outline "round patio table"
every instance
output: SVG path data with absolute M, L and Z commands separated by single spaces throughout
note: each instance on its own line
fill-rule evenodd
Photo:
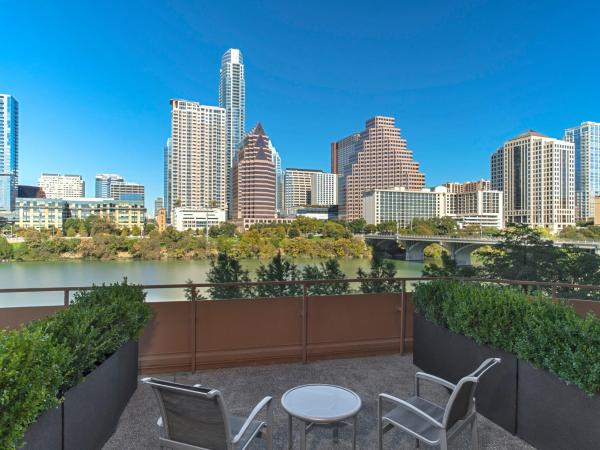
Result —
M 346 424 L 346 419 L 351 419 L 353 428 L 353 449 L 356 449 L 356 417 L 362 405 L 360 397 L 348 388 L 326 384 L 308 384 L 295 387 L 285 392 L 282 397 L 281 402 L 283 408 L 288 414 L 288 448 L 292 450 L 292 417 L 296 418 L 302 422 L 301 449 L 306 450 L 306 435 L 311 428 L 316 425 L 333 425 L 333 438 L 336 443 L 339 438 L 339 424 Z

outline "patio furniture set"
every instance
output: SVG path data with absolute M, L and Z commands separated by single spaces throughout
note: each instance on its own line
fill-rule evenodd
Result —
M 161 449 L 186 450 L 245 450 L 255 438 L 263 438 L 269 450 L 273 448 L 273 424 L 272 397 L 268 396 L 262 399 L 246 418 L 229 414 L 221 392 L 198 384 L 192 386 L 151 378 L 145 378 L 141 381 L 151 386 L 156 395 L 160 411 L 158 422 L 160 429 L 159 445 Z M 475 400 L 475 390 L 482 375 L 495 365 L 501 362 L 500 358 L 487 358 L 477 369 L 454 384 L 441 378 L 422 372 L 417 372 L 415 376 L 415 395 L 405 400 L 381 392 L 378 397 L 378 450 L 384 450 L 384 434 L 393 429 L 399 429 L 414 438 L 417 446 L 421 443 L 446 449 L 449 440 L 466 427 L 470 425 L 472 446 L 478 450 L 477 418 Z M 307 433 L 315 426 L 324 426 L 333 428 L 333 439 L 336 443 L 339 438 L 339 427 L 345 424 L 353 425 L 352 449 L 356 449 L 356 422 L 363 403 L 356 393 L 347 388 L 326 384 L 308 384 L 289 389 L 281 398 L 281 405 L 288 416 L 288 449 L 293 449 L 293 418 L 301 422 L 300 447 L 305 450 Z M 446 389 L 449 395 L 448 401 L 443 406 L 426 399 L 421 392 L 421 382 L 428 382 Z M 267 417 L 262 421 L 256 417 L 264 410 Z

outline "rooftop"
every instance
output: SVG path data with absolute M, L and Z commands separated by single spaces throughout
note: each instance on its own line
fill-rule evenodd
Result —
M 231 414 L 246 416 L 258 401 L 267 395 L 273 396 L 274 418 L 274 449 L 285 449 L 287 442 L 287 417 L 281 406 L 280 400 L 283 393 L 294 386 L 311 383 L 324 383 L 335 384 L 352 389 L 362 398 L 363 406 L 358 416 L 358 435 L 357 448 L 362 450 L 375 449 L 377 445 L 376 424 L 377 395 L 383 392 L 402 398 L 413 395 L 414 374 L 419 370 L 412 363 L 412 355 L 393 355 L 321 361 L 304 364 L 298 363 L 232 368 L 154 375 L 154 377 L 191 385 L 198 383 L 221 390 Z M 105 446 L 104 450 L 158 449 L 158 428 L 156 424 L 159 413 L 156 398 L 149 387 L 140 383 L 121 417 L 117 430 Z M 529 445 L 480 415 L 478 424 L 481 449 L 533 449 Z M 313 449 L 342 449 L 351 448 L 351 428 L 341 428 L 339 444 L 333 444 L 331 430 L 318 428 L 308 434 L 307 447 Z M 414 448 L 414 441 L 395 430 L 385 436 L 386 449 L 405 449 Z M 469 431 L 467 427 L 451 447 L 469 449 Z M 447 397 L 443 392 L 429 388 L 425 392 L 434 400 L 441 402 Z M 294 428 L 294 448 L 299 448 L 299 428 Z M 261 441 L 249 448 L 261 448 Z

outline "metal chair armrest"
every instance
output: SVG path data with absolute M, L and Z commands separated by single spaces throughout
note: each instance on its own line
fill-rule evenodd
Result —
M 425 372 L 417 372 L 415 375 L 415 395 L 420 397 L 420 380 L 428 381 L 434 384 L 440 385 L 446 388 L 451 391 L 455 391 L 456 385 L 444 379 Z
M 235 444 L 240 441 L 244 434 L 247 430 L 251 423 L 262 409 L 266 406 L 267 408 L 267 422 L 269 425 L 272 421 L 272 414 L 271 405 L 272 397 L 266 396 L 256 405 L 247 418 L 239 431 L 235 437 L 233 438 L 232 443 Z
M 396 397 L 383 393 L 379 395 L 379 400 L 383 399 L 402 407 L 407 409 L 416 415 L 422 418 L 438 428 L 443 429 L 443 425 L 437 420 L 426 413 L 407 402 Z

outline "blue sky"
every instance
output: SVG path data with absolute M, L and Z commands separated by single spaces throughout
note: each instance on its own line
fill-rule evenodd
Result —
M 281 154 L 285 167 L 329 168 L 329 143 L 363 128 L 366 118 L 377 114 L 393 115 L 426 175 L 426 185 L 489 177 L 489 154 L 506 139 L 530 128 L 561 138 L 565 128 L 587 120 L 600 121 L 599 5 L 595 2 L 509 1 L 439 1 L 397 2 L 311 1 L 295 2 L 273 1 L 85 1 L 61 2 L 0 0 L 3 46 L 0 55 L 0 92 L 11 93 L 21 102 L 20 182 L 35 185 L 41 172 L 80 173 L 86 178 L 87 194 L 93 194 L 93 178 L 96 172 L 115 172 L 147 186 L 147 206 L 162 193 L 162 150 L 170 128 L 169 98 L 183 98 L 217 105 L 219 58 L 229 46 L 242 49 L 246 64 L 247 128 L 260 120 Z

